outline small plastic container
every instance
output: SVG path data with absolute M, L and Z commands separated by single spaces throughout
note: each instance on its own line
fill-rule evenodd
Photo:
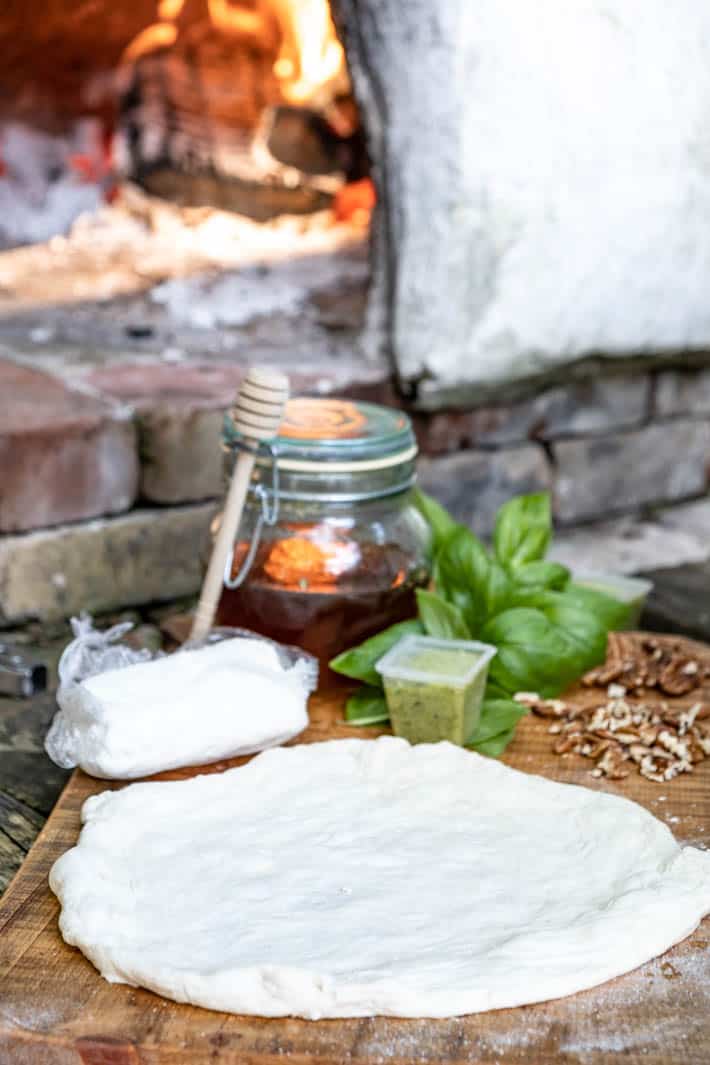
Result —
M 490 661 L 496 653 L 496 647 L 473 641 L 439 639 L 425 636 L 410 635 L 405 637 L 377 662 L 376 668 L 383 678 L 386 699 L 394 732 L 412 743 L 428 743 L 448 741 L 464 747 L 478 725 Z
M 639 621 L 648 596 L 653 589 L 653 582 L 642 578 L 627 577 L 604 572 L 574 572 L 573 577 L 574 582 L 583 587 L 605 594 L 627 606 L 630 614 L 625 628 L 632 630 L 638 627 Z

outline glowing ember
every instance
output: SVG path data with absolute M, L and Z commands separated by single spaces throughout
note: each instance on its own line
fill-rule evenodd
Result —
M 370 178 L 365 178 L 348 184 L 336 192 L 333 203 L 333 211 L 336 219 L 341 222 L 350 222 L 358 226 L 369 226 L 371 214 L 376 202 L 376 196 L 374 184 Z

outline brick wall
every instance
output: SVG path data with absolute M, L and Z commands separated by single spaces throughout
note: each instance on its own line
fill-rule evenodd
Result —
M 54 618 L 84 609 L 100 611 L 187 595 L 198 589 L 211 517 L 221 488 L 220 432 L 223 415 L 237 391 L 243 368 L 235 363 L 118 363 L 54 374 L 7 358 L 0 361 L 0 619 L 6 625 L 29 617 Z M 619 374 L 560 385 L 516 402 L 464 411 L 411 412 L 420 444 L 420 481 L 461 519 L 483 535 L 489 533 L 497 506 L 515 493 L 549 488 L 558 524 L 563 530 L 701 497 L 706 493 L 710 452 L 710 368 Z M 294 391 L 343 394 L 406 407 L 384 371 L 355 365 L 292 378 Z

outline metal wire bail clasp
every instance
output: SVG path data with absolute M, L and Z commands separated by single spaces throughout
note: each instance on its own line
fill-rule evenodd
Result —
M 261 482 L 255 486 L 253 491 L 260 504 L 260 510 L 256 521 L 247 553 L 236 575 L 231 576 L 234 559 L 234 546 L 229 553 L 225 564 L 224 585 L 231 590 L 239 588 L 248 575 L 254 560 L 264 525 L 272 526 L 277 523 L 279 511 L 279 488 L 278 451 L 274 441 L 263 441 L 255 446 L 244 440 L 237 440 L 230 445 L 235 449 L 250 451 L 258 455 L 264 451 L 271 457 L 271 492 Z

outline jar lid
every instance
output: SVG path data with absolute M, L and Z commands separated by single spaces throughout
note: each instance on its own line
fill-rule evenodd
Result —
M 295 397 L 288 401 L 279 434 L 274 443 L 280 469 L 307 472 L 315 472 L 326 464 L 331 472 L 351 472 L 380 469 L 410 461 L 416 456 L 417 446 L 409 417 L 401 411 L 370 403 L 333 398 Z M 228 418 L 225 427 L 225 443 L 231 446 L 239 443 L 240 437 Z

